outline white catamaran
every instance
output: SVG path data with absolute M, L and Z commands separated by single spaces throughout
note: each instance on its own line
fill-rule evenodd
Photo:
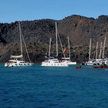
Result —
M 98 48 L 96 48 L 96 60 L 95 65 L 99 65 L 106 64 L 107 66 L 108 62 L 108 58 L 105 58 L 105 48 L 106 40 L 106 36 L 105 36 L 103 44 L 102 45 L 102 41 L 100 44 L 100 48 L 99 57 L 97 59 L 97 50 Z M 98 45 L 96 46 L 98 47 Z
M 90 38 L 89 52 L 89 61 L 85 63 L 88 65 L 97 65 L 108 64 L 108 58 L 105 58 L 105 53 L 104 55 L 105 51 L 106 37 L 105 35 L 104 42 L 102 43 L 101 41 L 100 45 L 99 54 L 98 52 L 98 48 L 99 46 L 97 41 L 96 46 L 96 57 L 93 59 L 91 59 L 91 41 L 92 41 Z M 99 55 L 99 56 L 98 57 L 98 55 Z
M 65 62 L 58 60 L 58 58 L 50 57 L 51 43 L 52 39 L 50 37 L 49 48 L 49 55 L 48 59 L 42 62 L 41 66 L 54 67 L 68 67 L 68 66 L 67 62 L 63 61 Z M 58 57 L 58 44 L 57 31 L 57 23 L 55 23 L 56 35 L 56 57 Z
M 18 23 L 19 27 L 20 39 L 20 52 L 21 50 L 20 55 L 11 55 L 10 60 L 3 65 L 6 67 L 16 67 L 27 66 L 31 66 L 32 64 L 30 60 L 28 52 L 26 46 L 24 39 L 24 37 L 22 35 L 21 27 L 20 22 Z M 26 51 L 29 61 L 29 62 L 24 61 L 23 54 L 22 41 L 23 40 Z

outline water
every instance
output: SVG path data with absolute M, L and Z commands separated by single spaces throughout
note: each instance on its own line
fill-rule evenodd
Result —
M 80 69 L 76 69 L 75 67 L 61 68 L 52 68 L 42 67 L 38 65 L 33 66 L 31 67 L 11 68 L 4 68 L 3 65 L 0 65 L 0 108 L 108 108 L 108 70 L 104 69 L 94 69 L 90 67 L 84 67 Z

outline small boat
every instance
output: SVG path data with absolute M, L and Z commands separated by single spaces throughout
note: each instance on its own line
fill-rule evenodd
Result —
M 27 66 L 31 66 L 32 64 L 33 63 L 25 62 L 23 59 L 23 55 L 19 55 L 17 56 L 11 56 L 9 61 L 5 63 L 5 65 L 3 66 L 8 67 L 16 67 Z
M 77 64 L 76 69 L 78 69 L 82 68 L 81 64 Z

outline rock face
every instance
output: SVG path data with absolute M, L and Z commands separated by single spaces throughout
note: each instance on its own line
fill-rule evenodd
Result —
M 55 52 L 55 22 L 59 23 L 58 24 L 58 34 L 60 37 L 64 48 L 67 47 L 67 37 L 70 37 L 71 49 L 71 56 L 72 60 L 78 60 L 80 61 L 87 60 L 88 56 L 88 53 L 89 39 L 92 38 L 92 43 L 93 41 L 92 47 L 93 53 L 92 51 L 92 56 L 94 56 L 95 52 L 94 52 L 96 44 L 96 42 L 97 40 L 100 44 L 101 40 L 103 42 L 105 36 L 108 37 L 108 16 L 103 15 L 98 17 L 97 19 L 84 17 L 85 16 L 73 15 L 71 16 L 65 17 L 64 19 L 60 20 L 56 20 L 46 19 L 30 21 L 22 21 L 21 24 L 22 33 L 24 37 L 25 43 L 26 41 L 28 51 L 30 55 L 32 62 L 40 62 L 45 59 L 45 55 L 47 54 L 48 50 L 49 38 L 51 37 L 53 41 L 52 42 L 52 47 L 51 51 L 53 55 Z M 18 23 L 16 20 L 16 22 L 8 24 L 6 23 L 0 23 L 0 62 L 4 62 L 8 60 L 11 53 L 12 54 L 17 54 L 20 52 L 19 47 L 19 36 Z M 61 48 L 59 44 L 59 55 L 62 55 Z M 108 43 L 106 43 L 106 49 L 105 53 L 107 56 L 107 47 Z M 24 50 L 25 59 L 27 59 L 26 57 L 25 48 L 23 48 Z

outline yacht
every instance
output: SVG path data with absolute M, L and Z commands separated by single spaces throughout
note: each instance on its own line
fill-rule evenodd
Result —
M 48 60 L 43 61 L 41 65 L 42 66 L 55 67 L 68 67 L 68 66 L 67 62 L 63 61 L 65 62 L 60 61 L 56 58 L 48 58 Z
M 16 67 L 27 66 L 31 66 L 32 64 L 30 59 L 28 53 L 24 39 L 22 35 L 20 22 L 18 22 L 20 35 L 20 55 L 11 55 L 10 60 L 7 60 L 9 61 L 5 63 L 4 66 L 7 67 Z M 25 44 L 26 51 L 29 61 L 29 62 L 24 61 L 23 53 L 22 44 L 22 39 L 24 42 L 24 46 Z
M 103 42 L 100 43 L 99 54 L 98 53 L 98 41 L 96 44 L 96 55 L 95 59 L 91 59 L 90 55 L 91 57 L 91 38 L 90 40 L 89 53 L 89 61 L 85 63 L 88 65 L 101 65 L 106 64 L 107 66 L 108 62 L 108 58 L 105 58 L 105 53 L 104 55 L 105 51 L 106 37 L 105 35 L 104 42 L 102 43 Z
M 26 66 L 31 66 L 32 64 L 33 63 L 25 62 L 23 59 L 23 55 L 19 55 L 17 56 L 11 56 L 9 61 L 5 63 L 5 67 L 13 67 Z
M 49 54 L 48 59 L 42 62 L 41 65 L 41 66 L 54 67 L 68 67 L 68 63 L 65 61 L 58 60 L 58 58 L 52 57 L 50 55 L 51 49 L 51 45 L 52 39 L 50 37 L 49 46 Z M 57 23 L 55 23 L 56 35 L 56 57 L 58 57 L 58 44 L 57 31 Z

